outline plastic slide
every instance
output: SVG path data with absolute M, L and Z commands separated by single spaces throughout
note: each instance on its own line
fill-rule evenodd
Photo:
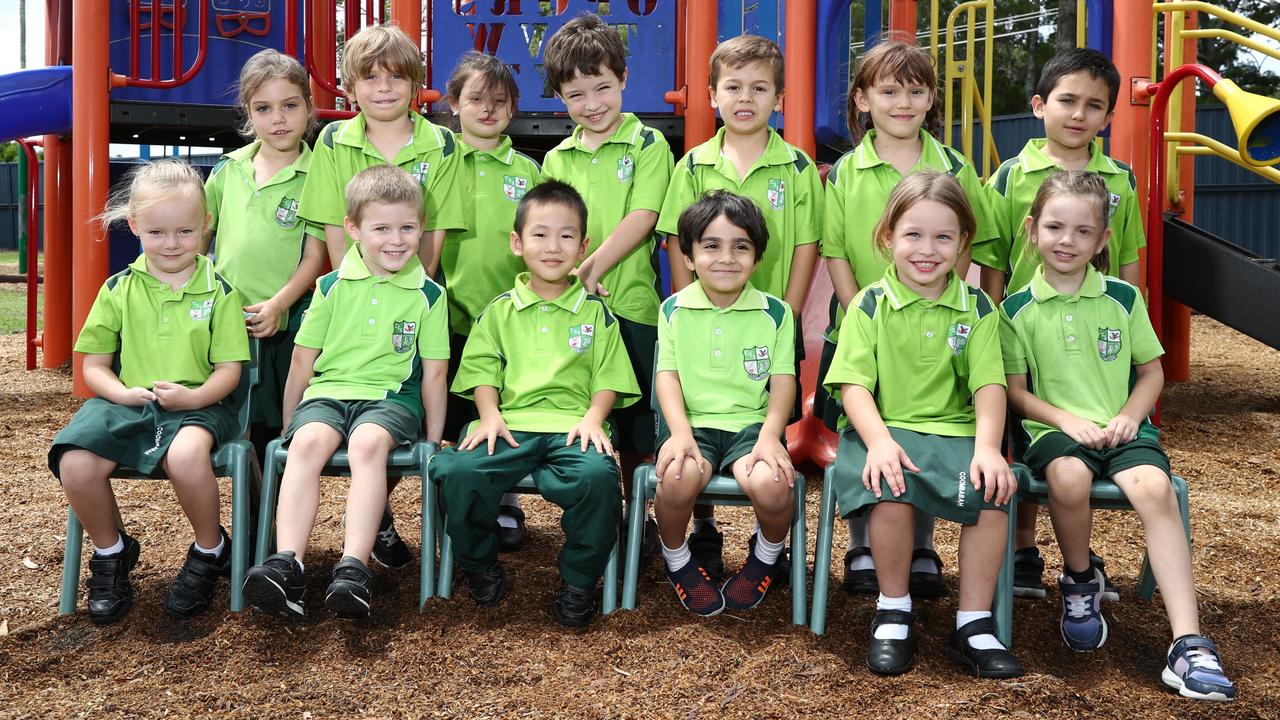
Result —
M 26 70 L 0 76 L 0 143 L 36 135 L 65 133 L 71 129 L 72 117 L 72 70 L 70 66 L 55 67 Z

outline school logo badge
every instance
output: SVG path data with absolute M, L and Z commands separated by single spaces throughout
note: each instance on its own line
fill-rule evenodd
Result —
M 1098 333 L 1098 350 L 1100 358 L 1108 363 L 1117 359 L 1122 348 L 1122 334 L 1121 329 L 1099 328 Z
M 426 186 L 430 166 L 430 162 L 419 162 L 414 164 L 411 173 L 421 186 Z
M 1109 193 L 1108 212 L 1108 219 L 1113 218 L 1118 209 L 1121 199 L 1120 195 L 1113 193 Z
M 624 156 L 617 161 L 617 178 L 619 182 L 625 182 L 631 179 L 634 173 L 634 161 L 629 154 Z
M 769 180 L 767 194 L 771 207 L 775 210 L 779 210 L 783 208 L 785 204 L 785 181 L 776 178 Z
M 753 347 L 743 349 L 743 364 L 748 377 L 754 381 L 760 381 L 768 377 L 771 364 L 768 347 Z
M 192 301 L 189 312 L 190 318 L 194 321 L 199 321 L 208 320 L 211 316 L 214 303 L 213 299 L 199 300 Z
M 504 194 L 511 200 L 518 201 L 524 197 L 528 188 L 528 179 L 516 176 L 504 176 Z
M 569 330 L 568 345 L 574 352 L 583 353 L 591 347 L 593 341 L 594 329 L 594 324 L 583 324 L 575 326 L 571 326 Z
M 392 342 L 395 352 L 401 354 L 410 352 L 414 348 L 417 322 L 407 321 L 397 321 L 393 323 L 393 329 Z
M 962 323 L 954 323 L 949 326 L 948 331 L 947 343 L 954 355 L 960 355 L 966 348 L 972 331 L 972 327 Z
M 296 226 L 298 219 L 297 213 L 299 206 L 299 200 L 291 198 L 283 198 L 277 208 L 275 214 L 276 221 L 281 226 L 287 228 L 292 228 Z

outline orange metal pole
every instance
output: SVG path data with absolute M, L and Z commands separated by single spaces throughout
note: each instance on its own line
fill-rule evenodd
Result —
M 1113 28 L 1125 28 L 1123 42 L 1113 42 L 1113 60 L 1121 77 L 1121 88 L 1111 124 L 1110 155 L 1129 164 L 1138 180 L 1136 192 L 1145 218 L 1148 177 L 1149 128 L 1150 122 L 1148 100 L 1137 100 L 1132 97 L 1131 90 L 1136 82 L 1144 86 L 1155 78 L 1150 78 L 1153 51 L 1151 27 L 1154 21 L 1150 4 L 1128 0 L 1113 0 Z M 1145 270 L 1146 258 L 1143 252 L 1142 261 Z
M 816 58 L 817 9 L 815 2 L 790 2 L 786 4 L 785 21 L 786 30 L 785 47 L 785 75 L 786 93 L 784 97 L 784 136 L 788 142 L 801 148 L 812 157 L 816 154 L 814 95 L 815 90 Z
M 917 0 L 890 0 L 889 21 L 889 38 L 896 41 L 907 42 L 913 45 L 916 44 L 917 22 Z
M 718 3 L 707 1 L 696 1 L 687 3 L 688 21 L 685 26 L 687 34 L 685 134 L 685 150 L 689 150 L 711 138 L 715 131 L 715 114 L 709 103 L 708 89 L 710 85 L 710 58 L 717 43 L 718 21 Z
M 41 340 L 42 365 L 47 368 L 58 367 L 70 360 L 72 343 L 71 323 L 72 307 L 70 218 L 71 206 L 71 147 L 61 136 L 44 135 L 44 225 L 43 266 L 44 322 Z M 62 12 L 66 5 L 60 0 L 46 0 L 46 39 L 45 62 L 47 66 L 56 66 L 69 61 L 63 54 L 70 51 L 70 43 L 63 39 L 70 36 L 66 31 L 71 16 Z
M 1162 363 L 1166 380 L 1172 382 L 1182 382 L 1190 379 L 1190 308 L 1170 298 L 1166 298 L 1163 305 L 1163 321 L 1165 354 Z M 1194 178 L 1194 157 L 1187 155 L 1179 156 L 1176 166 L 1171 162 L 1168 167 L 1177 169 L 1179 177 L 1180 196 L 1177 201 L 1183 220 L 1189 223 L 1193 222 Z M 1187 82 L 1181 87 L 1181 130 L 1188 132 L 1195 132 L 1195 119 L 1197 83 Z M 1188 38 L 1183 41 L 1183 65 L 1197 62 L 1196 39 Z M 1198 26 L 1198 13 L 1189 11 L 1185 16 L 1184 26 L 1188 31 Z M 1165 47 L 1170 47 L 1175 40 L 1166 26 Z M 1170 58 L 1166 57 L 1166 73 L 1173 68 L 1167 65 Z
M 336 0 L 316 0 L 311 3 L 310 26 L 307 30 L 312 34 L 314 40 L 309 46 L 315 54 L 314 64 L 319 72 L 329 77 L 336 77 L 336 49 L 332 53 L 328 51 L 329 46 L 336 48 Z M 335 96 L 314 80 L 311 83 L 314 102 L 317 108 L 335 109 Z

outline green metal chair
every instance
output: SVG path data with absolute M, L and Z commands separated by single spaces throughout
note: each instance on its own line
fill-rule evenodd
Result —
M 395 448 L 389 455 L 387 465 L 388 477 L 420 477 L 423 505 L 420 552 L 420 580 L 419 609 L 423 606 L 426 600 L 435 595 L 435 513 L 427 511 L 436 505 L 436 487 L 427 480 L 427 463 L 437 448 L 435 443 L 419 441 L 408 447 Z M 268 444 L 265 454 L 267 464 L 264 469 L 259 511 L 255 565 L 265 561 L 274 535 L 274 515 L 279 488 L 279 477 L 288 459 L 288 451 L 283 446 L 284 438 L 276 438 Z M 350 466 L 346 447 L 341 447 L 331 457 L 322 470 L 324 476 L 350 477 Z
M 259 383 L 258 340 L 249 338 L 251 359 L 242 370 L 239 383 L 229 397 L 237 412 L 239 433 L 236 440 L 217 446 L 210 459 L 216 477 L 230 477 L 232 481 L 232 558 L 230 608 L 235 613 L 243 608 L 242 588 L 249 555 L 251 494 L 254 488 L 249 481 L 258 479 L 260 471 L 254 450 L 247 438 L 250 421 L 250 394 Z M 59 614 L 72 614 L 76 610 L 83 535 L 83 529 L 73 510 L 68 508 Z M 141 474 L 131 468 L 120 466 L 109 477 L 113 479 L 166 479 L 162 469 L 158 468 L 151 474 Z M 117 522 L 122 526 L 117 508 Z

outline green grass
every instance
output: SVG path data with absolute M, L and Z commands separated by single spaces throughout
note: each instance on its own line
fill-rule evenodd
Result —
M 18 262 L 18 251 L 0 251 L 0 265 L 16 265 Z
M 5 283 L 0 285 L 0 334 L 23 332 L 26 327 L 26 286 L 19 284 Z M 37 294 L 37 331 L 42 330 L 42 318 L 43 292 Z

